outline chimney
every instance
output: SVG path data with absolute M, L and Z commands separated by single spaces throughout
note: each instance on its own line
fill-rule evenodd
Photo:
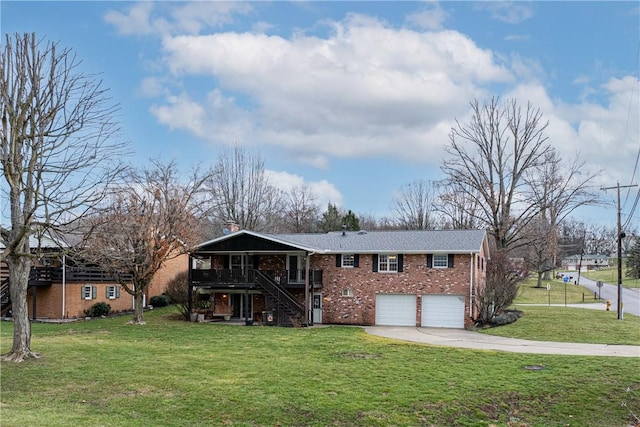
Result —
M 227 220 L 226 223 L 226 229 L 230 232 L 228 233 L 233 233 L 239 231 L 240 229 L 238 225 L 235 221 L 231 220 Z

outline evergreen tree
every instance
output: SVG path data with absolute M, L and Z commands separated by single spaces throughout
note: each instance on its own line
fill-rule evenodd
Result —
M 342 216 L 337 206 L 331 203 L 329 203 L 326 211 L 322 214 L 322 218 L 321 222 L 320 227 L 323 232 L 338 231 L 342 229 Z
M 640 278 L 640 238 L 634 244 L 627 255 L 626 264 L 626 275 L 630 277 L 636 278 Z
M 349 211 L 342 217 L 342 225 L 346 226 L 346 230 L 351 231 L 356 231 L 360 230 L 359 219 L 351 210 L 347 210 Z

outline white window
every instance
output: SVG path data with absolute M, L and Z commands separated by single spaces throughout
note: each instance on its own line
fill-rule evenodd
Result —
M 353 297 L 354 295 L 353 290 L 348 288 L 344 288 L 346 289 L 342 289 L 341 294 L 342 297 Z
M 433 267 L 436 268 L 447 268 L 448 266 L 448 256 L 447 254 L 441 255 L 434 254 L 433 257 Z
M 378 272 L 398 272 L 398 255 L 379 255 L 378 260 Z
M 355 265 L 355 258 L 354 254 L 342 254 L 342 267 L 354 267 Z
M 119 298 L 120 294 L 120 289 L 116 286 L 107 286 L 106 291 L 106 295 L 107 299 L 114 299 Z
M 85 300 L 90 300 L 95 298 L 94 293 L 95 295 L 94 286 L 90 285 L 84 285 L 82 288 L 82 298 Z

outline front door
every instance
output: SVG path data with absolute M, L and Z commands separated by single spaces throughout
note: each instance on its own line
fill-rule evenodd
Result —
M 322 295 L 320 294 L 313 294 L 313 322 L 314 324 L 318 324 L 322 323 Z

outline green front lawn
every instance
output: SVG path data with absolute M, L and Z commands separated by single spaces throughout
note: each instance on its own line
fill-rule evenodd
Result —
M 640 317 L 628 314 L 624 315 L 624 320 L 618 320 L 615 308 L 611 311 L 592 309 L 550 306 L 536 306 L 516 305 L 515 308 L 524 312 L 523 316 L 514 323 L 496 328 L 487 329 L 480 331 L 491 335 L 543 341 L 636 345 L 640 345 Z
M 566 304 L 589 303 L 598 302 L 591 291 L 583 286 L 575 285 L 573 281 L 565 285 L 562 280 L 556 279 L 542 282 L 542 287 L 536 287 L 536 279 L 530 277 L 520 284 L 518 295 L 514 303 L 517 304 L 564 304 L 566 300 Z M 550 288 L 550 291 L 547 290 L 547 284 Z
M 596 281 L 602 281 L 606 283 L 613 284 L 618 284 L 618 278 L 617 267 L 609 267 L 599 270 L 595 270 L 581 273 L 583 276 Z M 623 286 L 631 288 L 636 288 L 640 287 L 640 279 L 627 276 L 626 273 L 626 267 L 623 266 L 622 272 L 623 276 L 622 282 Z
M 443 348 L 400 342 L 370 336 L 358 327 L 286 328 L 187 323 L 170 316 L 174 309 L 162 309 L 146 313 L 147 326 L 131 326 L 121 317 L 66 324 L 33 324 L 33 349 L 42 352 L 42 359 L 17 365 L 1 363 L 0 400 L 2 426 L 150 426 L 361 426 L 626 426 L 633 421 L 629 410 L 640 412 L 640 361 L 628 358 L 533 355 Z M 12 323 L 0 323 L 0 349 L 5 353 L 11 346 Z M 531 371 L 529 366 L 541 366 L 543 370 Z

